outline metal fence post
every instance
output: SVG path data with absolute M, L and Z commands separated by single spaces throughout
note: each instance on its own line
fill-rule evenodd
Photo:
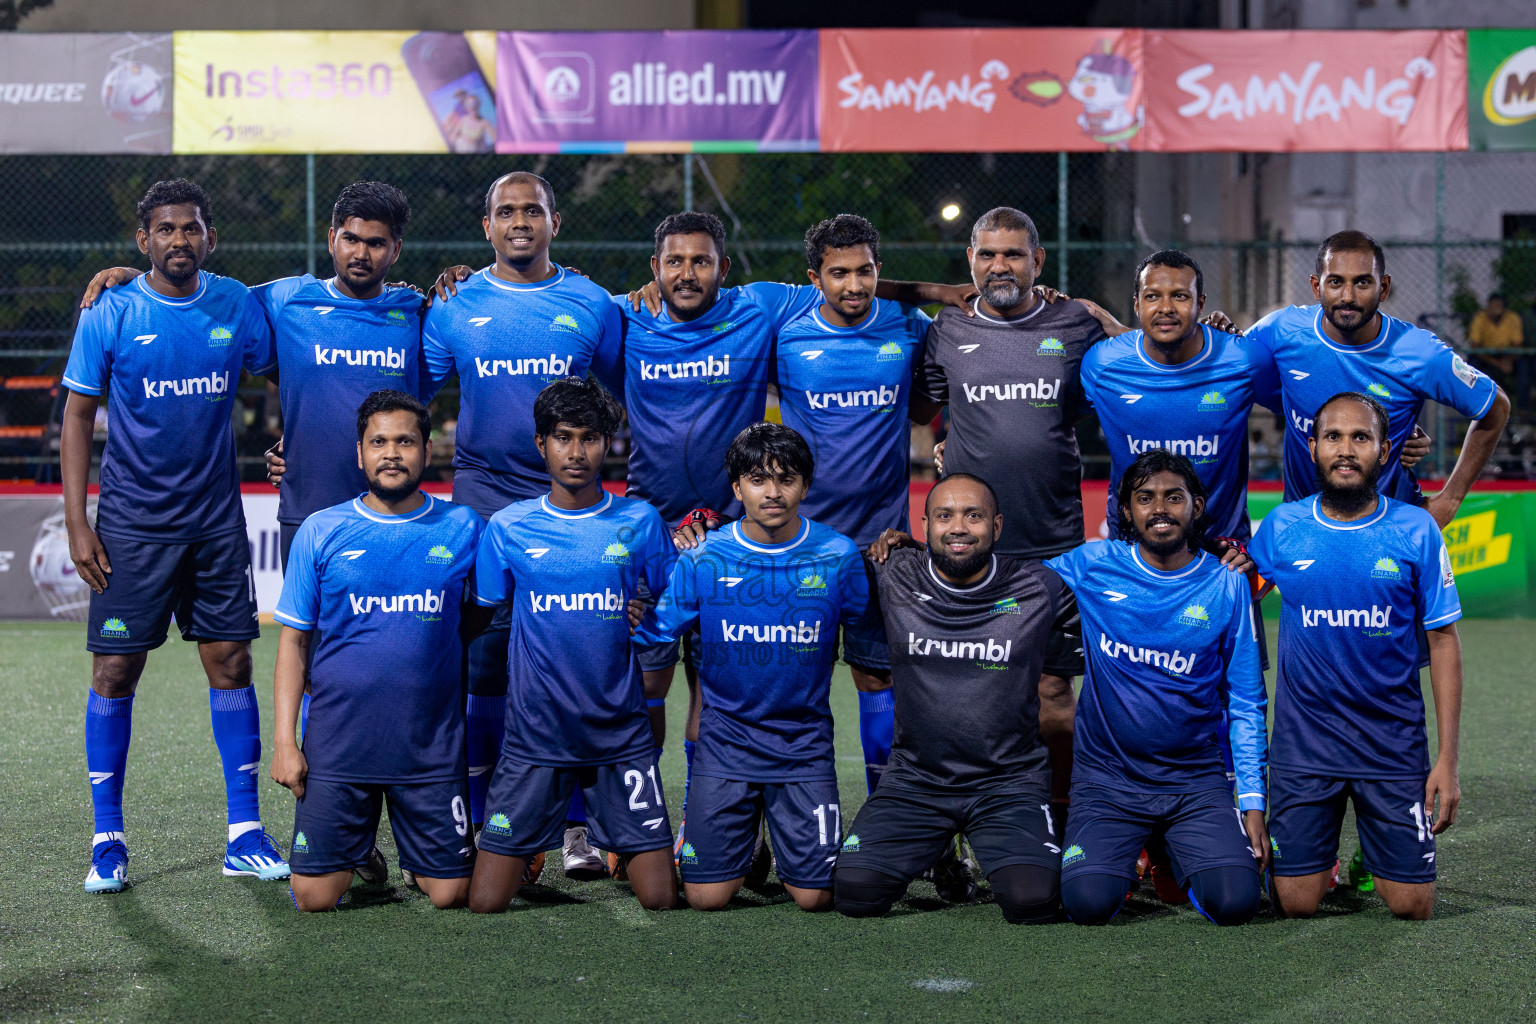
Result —
M 1443 152 L 1436 152 L 1435 157 L 1435 246 L 1436 287 L 1435 302 L 1436 329 L 1443 335 L 1446 331 L 1445 266 L 1445 245 L 1444 230 L 1445 208 L 1445 157 Z M 1435 403 L 1434 434 L 1436 475 L 1442 480 L 1447 476 L 1447 440 L 1448 422 L 1442 405 Z
M 1068 154 L 1064 151 L 1059 151 L 1057 163 L 1057 236 L 1059 249 L 1057 290 L 1064 293 L 1068 292 L 1069 273 L 1068 269 L 1069 255 L 1067 235 L 1068 231 Z
M 316 274 L 317 260 L 315 230 L 316 209 L 315 184 L 315 157 L 312 153 L 305 156 L 306 176 L 306 220 L 305 243 L 307 273 L 312 276 Z
M 690 211 L 694 209 L 694 188 L 693 175 L 694 155 L 689 152 L 683 155 L 683 210 Z

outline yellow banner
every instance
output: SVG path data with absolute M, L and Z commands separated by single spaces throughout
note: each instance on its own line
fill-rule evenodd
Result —
M 1508 533 L 1495 535 L 1496 511 L 1491 510 L 1452 520 L 1442 532 L 1456 576 L 1505 564 L 1509 559 L 1512 535 Z
M 174 34 L 176 99 L 172 151 L 185 154 L 232 153 L 394 153 L 493 152 L 495 139 L 493 63 L 488 67 L 481 56 L 494 53 L 495 33 L 183 31 Z

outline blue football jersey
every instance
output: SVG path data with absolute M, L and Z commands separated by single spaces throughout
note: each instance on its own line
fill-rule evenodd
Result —
M 424 396 L 434 394 L 449 375 L 458 374 L 461 398 L 455 437 L 454 497 L 487 517 L 512 502 L 534 498 L 548 490 L 549 475 L 534 441 L 533 403 L 541 390 L 559 377 L 594 375 L 609 388 L 622 396 L 621 315 L 608 294 L 590 281 L 561 267 L 549 281 L 521 285 L 499 279 L 488 266 L 460 284 L 455 298 L 430 306 L 423 329 Z
M 302 744 L 311 778 L 360 783 L 414 782 L 459 778 L 466 770 L 465 725 L 459 627 L 466 580 L 474 566 L 482 523 L 472 510 L 427 495 L 421 508 L 402 515 L 379 514 L 358 498 L 315 512 L 297 530 L 275 616 L 282 625 L 313 632 L 310 669 L 312 699 Z
M 782 421 L 805 436 L 814 457 L 814 479 L 801 505 L 802 513 L 853 539 L 861 547 L 873 542 L 886 528 L 909 529 L 910 430 L 908 412 L 913 367 L 919 363 L 930 318 L 918 308 L 876 298 L 866 319 L 851 329 L 833 326 L 813 306 L 780 331 L 776 365 Z
M 231 402 L 243 368 L 255 374 L 270 373 L 276 362 L 271 333 L 259 306 L 243 283 L 202 271 L 198 291 L 185 299 L 172 299 L 150 289 L 145 277 L 107 291 L 80 316 L 63 379 L 65 388 L 89 396 L 107 396 L 108 439 L 101 463 L 97 531 L 103 535 L 162 542 L 190 542 L 245 529 L 240 499 Z
M 714 306 L 695 320 L 683 322 L 672 319 L 665 308 L 655 317 L 647 309 L 633 310 L 626 296 L 614 296 L 624 316 L 625 398 L 631 434 L 627 495 L 651 502 L 672 525 L 694 508 L 707 507 L 735 517 L 740 511 L 725 471 L 724 457 L 729 444 L 744 427 L 763 419 L 777 329 L 820 300 L 820 292 L 812 287 L 763 282 L 722 290 Z
M 677 555 L 669 531 L 650 504 L 606 493 L 596 506 L 576 512 L 557 509 L 545 497 L 514 503 L 492 516 L 480 548 L 475 583 L 477 601 L 487 606 L 511 603 L 505 754 L 525 763 L 552 766 L 608 764 L 650 754 L 653 747 L 639 667 L 631 640 L 626 606 L 641 578 L 653 594 L 663 590 Z
M 1248 330 L 1247 337 L 1272 352 L 1279 375 L 1285 424 L 1283 467 L 1286 501 L 1293 501 L 1317 492 L 1315 469 L 1308 447 L 1314 413 L 1330 397 L 1346 390 L 1372 395 L 1388 411 L 1392 454 L 1376 485 L 1380 492 L 1403 502 L 1423 503 L 1416 476 L 1401 465 L 1396 455 L 1415 426 L 1426 398 L 1451 407 L 1469 418 L 1480 418 L 1490 410 L 1497 390 L 1492 380 L 1466 363 L 1431 332 L 1384 314 L 1377 340 L 1364 346 L 1343 346 L 1329 339 L 1323 331 L 1321 306 L 1291 306 L 1271 313 Z
M 1202 552 L 1185 568 L 1167 573 L 1145 563 L 1135 543 L 1096 540 L 1046 562 L 1073 590 L 1081 618 L 1086 671 L 1078 706 L 1074 739 L 1073 780 L 1101 782 L 1124 790 L 1189 792 L 1229 786 L 1218 741 L 1224 697 L 1231 716 L 1229 731 L 1241 810 L 1265 808 L 1266 697 L 1247 575 L 1227 570 L 1214 556 Z
M 1417 778 L 1429 768 L 1416 625 L 1435 630 L 1462 617 L 1449 556 L 1434 518 L 1424 509 L 1383 497 L 1376 512 L 1364 519 L 1343 523 L 1327 517 L 1316 496 L 1278 506 L 1261 523 L 1249 551 L 1261 574 L 1278 585 L 1282 606 L 1271 762 L 1279 767 L 1322 775 L 1367 779 Z
M 356 411 L 371 392 L 391 388 L 415 396 L 420 395 L 422 296 L 407 288 L 387 288 L 375 299 L 356 299 L 343 294 L 332 279 L 322 281 L 306 275 L 275 280 L 252 290 L 265 313 L 274 336 L 280 374 L 279 387 L 284 426 L 284 454 L 287 465 L 280 490 L 278 521 L 299 524 L 311 513 L 346 501 L 367 488 L 366 478 L 357 463 Z
M 1206 511 L 1213 535 L 1248 539 L 1249 527 L 1246 504 L 1248 469 L 1247 427 L 1250 411 L 1255 402 L 1278 409 L 1278 386 L 1273 359 L 1267 348 L 1203 326 L 1204 346 L 1197 356 L 1173 367 L 1156 362 L 1146 354 L 1143 331 L 1137 330 L 1095 344 L 1084 356 L 1081 369 L 1083 392 L 1097 412 L 1111 459 L 1106 521 L 1111 539 L 1121 536 L 1115 491 L 1121 476 L 1139 454 L 1158 447 L 1189 457 L 1208 492 Z
M 703 644 L 699 677 L 703 701 L 693 773 L 736 780 L 776 783 L 836 778 L 829 694 L 839 623 L 857 620 L 869 605 L 868 578 L 859 549 L 843 534 L 803 518 L 796 539 L 780 545 L 760 544 L 744 535 L 740 520 L 709 534 L 702 545 L 681 554 L 655 610 L 655 630 L 663 637 L 677 637 L 697 622 Z

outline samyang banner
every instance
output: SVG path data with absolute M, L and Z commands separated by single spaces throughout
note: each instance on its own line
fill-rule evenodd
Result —
M 1095 151 L 1143 148 L 1142 33 L 1138 30 L 1052 29 L 830 30 L 821 31 L 821 148 L 825 151 Z
M 178 153 L 491 153 L 495 147 L 494 74 L 495 34 L 491 32 L 251 31 L 190 31 L 175 33 L 176 104 L 174 150 Z
M 1475 150 L 1536 150 L 1536 30 L 1475 30 L 1467 32 L 1468 68 L 1469 146 Z
M 1145 49 L 1148 70 L 1146 146 L 1148 150 L 1186 152 L 1235 151 L 1261 152 L 1462 150 L 1467 148 L 1466 33 L 1449 31 L 1241 31 L 1147 31 Z
M 52 153 L 167 153 L 171 152 L 172 38 L 170 33 L 0 33 L 0 154 Z
M 810 31 L 704 31 L 644 32 L 509 32 L 499 34 L 497 71 L 498 153 L 566 152 L 813 151 L 817 148 L 817 37 Z

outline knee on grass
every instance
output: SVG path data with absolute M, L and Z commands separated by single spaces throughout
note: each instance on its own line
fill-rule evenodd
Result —
M 879 872 L 860 868 L 838 868 L 834 877 L 833 906 L 842 915 L 852 917 L 869 917 L 880 916 L 888 912 L 896 900 L 906 894 L 907 882 Z
M 1011 924 L 1039 924 L 1052 923 L 1056 920 L 1060 891 L 1060 874 L 1050 868 L 1027 864 L 1016 864 L 997 869 L 988 876 L 989 884 L 1007 922 Z
M 1260 888 L 1258 874 L 1247 868 L 1228 866 L 1196 872 L 1189 878 L 1189 894 L 1196 909 L 1209 920 L 1220 926 L 1232 926 L 1246 924 L 1256 916 L 1260 903 Z
M 1076 925 L 1106 925 L 1123 907 L 1129 888 L 1129 881 L 1121 876 L 1105 874 L 1080 874 L 1060 882 L 1061 899 L 1068 918 Z

